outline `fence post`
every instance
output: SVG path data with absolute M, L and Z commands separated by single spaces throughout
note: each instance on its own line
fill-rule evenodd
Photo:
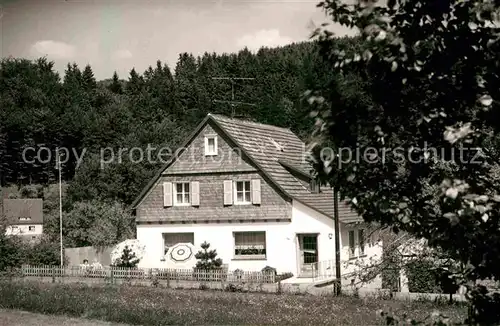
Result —
M 112 265 L 110 268 L 110 278 L 111 284 L 114 284 L 114 269 Z
M 167 269 L 166 273 L 167 287 L 168 288 L 170 288 L 170 271 Z
M 52 283 L 55 283 L 55 268 L 56 267 L 52 266 Z
M 226 274 L 226 270 L 223 266 L 223 268 L 221 268 L 221 289 L 224 290 L 224 283 L 226 276 L 227 272 Z

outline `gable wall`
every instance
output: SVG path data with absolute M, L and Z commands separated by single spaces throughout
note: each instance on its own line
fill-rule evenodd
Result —
M 207 125 L 200 132 L 193 141 L 171 166 L 166 169 L 163 174 L 139 205 L 136 212 L 138 222 L 167 222 L 225 220 L 229 219 L 234 220 L 291 219 L 291 203 L 274 187 L 269 184 L 245 156 L 241 156 L 238 150 L 234 151 L 228 139 L 218 136 L 218 155 L 212 158 L 204 156 L 204 136 L 208 134 L 215 134 L 217 130 L 212 125 Z M 224 206 L 224 180 L 250 180 L 253 179 L 261 179 L 261 205 L 236 205 Z M 181 206 L 163 207 L 163 182 L 180 182 L 199 181 L 199 193 L 200 205 L 196 207 L 192 206 Z
M 209 135 L 220 134 L 214 125 L 207 124 L 190 144 L 186 148 L 186 149 L 177 159 L 165 172 L 169 174 L 184 174 L 198 172 L 224 172 L 247 171 L 256 171 L 256 168 L 250 164 L 247 158 L 241 156 L 239 150 L 234 144 L 230 144 L 228 140 L 218 136 L 218 156 L 205 156 L 204 151 L 205 135 Z
M 30 224 L 26 224 L 22 223 L 24 224 L 11 224 L 6 227 L 6 235 L 28 235 L 30 236 L 39 235 L 43 233 L 43 224 L 35 223 Z M 34 226 L 36 230 L 32 231 L 29 231 L 29 226 Z

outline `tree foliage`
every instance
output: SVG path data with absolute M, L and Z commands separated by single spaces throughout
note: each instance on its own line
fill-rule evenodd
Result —
M 220 258 L 217 258 L 217 253 L 215 249 L 210 249 L 210 244 L 205 241 L 201 245 L 202 250 L 198 251 L 195 255 L 195 258 L 198 260 L 195 266 L 196 269 L 201 270 L 209 270 L 216 269 L 221 267 L 223 262 Z
M 61 260 L 59 245 L 48 238 L 44 236 L 40 237 L 35 240 L 21 236 L 6 236 L 4 225 L 0 226 L 0 271 L 4 271 L 10 268 L 15 268 L 25 264 L 36 266 L 43 265 L 59 265 Z M 63 262 L 67 264 L 67 257 L 63 256 Z
M 459 276 L 460 283 L 468 287 L 468 294 L 472 307 L 468 322 L 478 324 L 498 323 L 500 316 L 494 306 L 500 304 L 499 293 L 489 293 L 485 287 L 476 284 L 477 280 L 492 279 L 498 281 L 500 276 L 500 205 L 498 169 L 498 116 L 499 54 L 498 3 L 490 1 L 388 1 L 387 6 L 368 1 L 347 4 L 335 0 L 328 0 L 318 4 L 333 20 L 346 26 L 359 29 L 363 43 L 359 50 L 349 52 L 339 48 L 326 29 L 316 34 L 321 43 L 321 51 L 331 70 L 340 73 L 327 91 L 319 89 L 310 99 L 315 107 L 313 115 L 316 119 L 316 144 L 332 144 L 339 157 L 321 158 L 321 145 L 315 146 L 316 169 L 322 179 L 342 189 L 342 195 L 351 198 L 353 207 L 369 222 L 376 221 L 397 231 L 402 230 L 418 238 L 424 237 L 431 246 L 444 251 L 451 259 L 464 264 L 465 268 Z M 353 72 L 363 81 L 358 84 L 364 95 L 356 97 L 340 91 L 354 80 Z M 361 158 L 347 157 L 361 152 Z
M 82 235 L 69 235 L 66 245 L 90 245 L 85 224 L 78 216 L 82 202 L 117 202 L 129 206 L 144 186 L 170 156 L 160 156 L 160 148 L 168 148 L 172 154 L 208 112 L 232 115 L 232 107 L 213 100 L 232 100 L 231 81 L 212 78 L 232 76 L 252 77 L 256 80 L 234 81 L 234 100 L 254 104 L 254 106 L 235 106 L 236 115 L 262 122 L 290 128 L 303 138 L 311 132 L 312 122 L 306 119 L 310 109 L 301 96 L 306 89 L 326 84 L 333 79 L 333 72 L 324 69 L 317 42 L 304 42 L 274 49 L 264 48 L 255 53 L 245 49 L 237 53 L 227 54 L 205 53 L 197 57 L 188 53 L 181 53 L 174 68 L 158 60 L 142 73 L 132 66 L 128 76 L 119 76 L 116 72 L 106 80 L 96 81 L 91 65 L 80 67 L 75 63 L 68 63 L 62 76 L 54 71 L 54 64 L 43 58 L 33 61 L 17 58 L 0 60 L 0 95 L 2 102 L 0 113 L 0 185 L 23 188 L 25 197 L 42 196 L 34 188 L 43 186 L 45 231 L 54 242 L 59 240 L 59 216 L 58 171 L 56 167 L 56 150 L 63 147 L 70 151 L 62 159 L 63 199 L 63 223 L 82 229 L 76 232 Z M 337 41 L 341 47 L 350 47 L 358 41 L 345 38 Z M 144 154 L 142 161 L 136 148 L 141 149 Z M 151 153 L 149 160 L 147 155 L 149 146 Z
M 139 261 L 139 257 L 138 259 L 132 249 L 127 246 L 125 246 L 123 250 L 122 255 L 114 262 L 114 266 L 119 267 L 130 268 L 134 268 L 138 265 Z
M 75 203 L 73 209 L 65 216 L 63 224 L 63 239 L 66 247 L 74 247 L 93 246 L 101 249 L 118 243 L 127 239 L 134 238 L 135 234 L 135 228 L 134 219 L 126 209 L 118 202 L 106 202 L 95 200 Z

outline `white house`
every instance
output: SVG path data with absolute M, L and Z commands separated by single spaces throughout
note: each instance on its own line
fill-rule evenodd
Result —
M 30 238 L 31 239 L 35 239 L 43 234 L 43 199 L 3 199 L 3 214 L 5 218 L 6 226 L 6 235 L 16 235 Z
M 140 263 L 140 267 L 158 267 L 193 266 L 194 260 L 187 247 L 174 247 L 179 243 L 191 243 L 198 250 L 203 242 L 207 241 L 230 270 L 258 271 L 267 266 L 276 268 L 278 272 L 292 272 L 296 281 L 310 281 L 321 278 L 333 278 L 335 274 L 335 255 L 334 208 L 333 191 L 327 187 L 319 187 L 311 177 L 305 153 L 305 144 L 289 129 L 216 115 L 209 114 L 198 126 L 186 141 L 180 154 L 174 156 L 149 183 L 133 203 L 137 226 L 137 239 L 146 246 L 146 253 Z M 382 252 L 381 242 L 359 216 L 349 208 L 346 202 L 339 202 L 342 273 L 345 282 L 350 283 L 355 277 L 351 275 L 355 270 L 354 264 L 360 260 L 379 258 Z M 380 287 L 380 281 L 377 277 L 369 286 Z

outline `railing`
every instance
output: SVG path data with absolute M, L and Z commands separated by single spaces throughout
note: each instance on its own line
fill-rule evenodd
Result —
M 311 277 L 314 281 L 326 279 L 335 277 L 335 261 L 333 260 L 326 260 L 324 261 L 320 261 L 315 263 L 307 264 L 306 264 L 309 270 L 311 270 Z
M 226 269 L 203 270 L 191 269 L 175 269 L 153 268 L 127 268 L 104 266 L 106 267 L 80 266 L 33 266 L 25 265 L 20 268 L 21 276 L 26 277 L 71 277 L 94 278 L 108 278 L 147 279 L 169 280 L 190 281 L 212 281 L 258 283 L 273 283 L 277 282 L 277 275 L 273 272 L 262 272 L 244 271 L 238 270 L 230 272 Z

